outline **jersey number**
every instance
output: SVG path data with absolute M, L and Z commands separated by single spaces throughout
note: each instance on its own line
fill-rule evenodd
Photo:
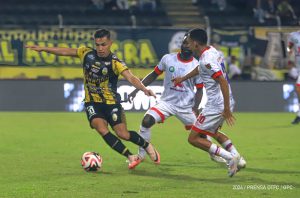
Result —
M 203 123 L 205 120 L 205 116 L 204 116 L 201 114 L 200 114 L 197 119 L 197 120 L 200 124 L 204 124 Z

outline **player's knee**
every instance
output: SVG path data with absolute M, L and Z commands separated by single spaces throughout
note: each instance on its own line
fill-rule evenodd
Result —
M 143 127 L 148 128 L 152 127 L 155 123 L 155 119 L 150 115 L 146 114 L 143 119 L 142 124 Z
M 129 140 L 130 136 L 130 134 L 126 131 L 116 131 L 117 136 L 121 139 L 124 140 Z

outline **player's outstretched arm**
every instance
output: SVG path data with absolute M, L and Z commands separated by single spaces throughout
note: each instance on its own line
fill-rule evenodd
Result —
M 147 86 L 153 82 L 153 81 L 157 79 L 158 75 L 159 74 L 155 73 L 155 71 L 153 71 L 147 75 L 142 81 L 142 84 L 143 82 L 144 86 Z M 128 98 L 129 102 L 133 102 L 132 101 L 135 97 L 139 90 L 140 89 L 135 89 L 135 90 L 131 92 L 128 96 Z
M 235 121 L 235 118 L 232 113 L 230 109 L 230 105 L 229 88 L 228 83 L 226 79 L 221 75 L 215 80 L 218 82 L 219 82 L 222 94 L 223 94 L 224 102 L 224 108 L 223 115 L 226 121 L 226 122 L 229 126 L 233 126 Z
M 176 77 L 172 79 L 172 81 L 174 84 L 175 85 L 176 85 L 186 80 L 195 76 L 199 74 L 199 70 L 197 66 L 196 68 L 195 68 L 190 72 L 184 76 L 182 77 Z
M 61 56 L 72 56 L 76 57 L 78 56 L 77 53 L 77 49 L 72 48 L 68 48 L 52 47 L 43 47 L 35 45 L 27 46 L 29 45 L 25 46 L 26 48 L 39 52 L 45 52 Z
M 153 96 L 156 97 L 156 96 L 152 90 L 146 88 L 139 79 L 130 72 L 130 70 L 125 70 L 120 74 L 135 87 L 139 90 L 142 90 L 145 94 L 145 95 L 149 96 Z

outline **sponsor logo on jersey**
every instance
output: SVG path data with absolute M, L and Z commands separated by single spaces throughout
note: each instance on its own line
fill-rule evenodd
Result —
M 101 65 L 101 63 L 99 62 L 95 62 L 95 65 L 100 67 Z
M 92 60 L 96 59 L 95 58 L 95 56 L 93 54 L 89 54 L 87 57 Z
M 105 65 L 110 65 L 112 63 L 110 62 L 104 62 Z
M 118 117 L 116 113 L 113 113 L 112 116 L 113 121 L 117 121 Z

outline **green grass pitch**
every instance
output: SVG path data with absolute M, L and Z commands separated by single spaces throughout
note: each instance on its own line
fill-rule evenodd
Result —
M 56 197 L 97 197 L 102 198 L 107 197 L 150 198 L 154 197 L 169 198 L 185 197 L 190 198 L 207 197 L 251 197 L 255 198 L 260 197 L 300 197 L 300 125 L 294 126 L 290 124 L 295 115 L 287 113 L 235 113 L 236 123 L 234 127 L 224 126 L 223 131 L 229 135 L 237 148 L 247 161 L 247 167 L 232 178 L 228 178 L 226 168 L 211 161 L 206 153 L 191 146 L 187 141 L 188 133 L 177 119 L 173 118 L 168 119 L 164 124 L 159 124 L 154 127 L 152 133 L 152 142 L 161 153 L 161 165 L 154 165 L 149 158 L 134 170 L 128 170 L 125 158 L 108 147 L 97 133 L 90 129 L 84 113 L 64 113 L 0 112 L 0 197 L 33 198 Z M 102 171 L 95 173 L 88 173 L 83 170 L 80 164 L 81 155 L 87 151 L 98 151 L 104 160 Z M 138 130 L 143 114 L 142 113 L 127 113 L 128 128 Z M 133 152 L 137 153 L 137 147 L 129 142 L 124 142 Z

